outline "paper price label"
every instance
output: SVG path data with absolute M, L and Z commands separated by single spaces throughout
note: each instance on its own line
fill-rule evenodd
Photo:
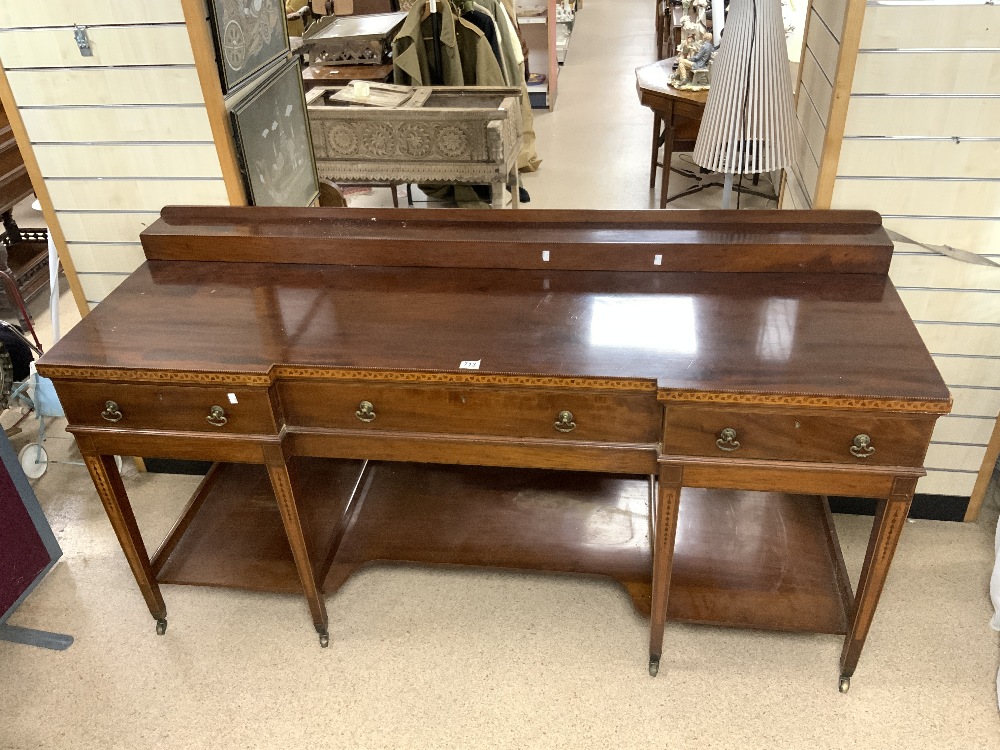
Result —
M 460 362 L 460 369 L 465 369 L 478 370 L 480 367 L 481 360 L 468 360 Z

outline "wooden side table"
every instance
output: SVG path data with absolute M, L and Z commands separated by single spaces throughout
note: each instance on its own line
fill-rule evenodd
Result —
M 655 188 L 656 166 L 663 166 L 659 207 L 664 209 L 669 200 L 668 193 L 671 157 L 674 151 L 692 151 L 694 147 L 709 91 L 687 91 L 675 89 L 668 83 L 672 74 L 674 58 L 668 58 L 636 69 L 636 83 L 641 105 L 651 108 L 654 114 L 654 121 L 650 173 L 650 189 Z M 661 146 L 663 150 L 662 160 L 658 157 Z
M 380 65 L 317 65 L 304 68 L 302 74 L 304 88 L 306 92 L 318 86 L 325 85 L 345 85 L 354 80 L 381 82 L 390 82 L 392 77 L 393 67 L 391 63 Z

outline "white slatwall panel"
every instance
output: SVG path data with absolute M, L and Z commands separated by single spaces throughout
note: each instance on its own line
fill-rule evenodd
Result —
M 997 124 L 1000 120 L 1000 97 L 936 97 L 931 103 L 925 96 L 852 96 L 845 127 L 845 137 L 860 136 L 911 136 L 952 138 L 957 136 L 965 138 L 981 137 L 997 138 Z M 933 106 L 933 113 L 929 115 L 928 106 Z
M 844 141 L 841 152 L 839 174 L 845 176 L 890 175 L 912 177 L 946 177 L 997 178 L 996 166 L 1000 158 L 1000 141 L 942 140 L 849 139 Z M 1000 122 L 996 131 L 1000 134 Z
M 976 482 L 977 472 L 965 472 L 951 471 L 947 472 L 928 470 L 927 475 L 918 481 L 916 493 L 934 495 L 934 494 L 967 497 L 971 495 Z
M 811 151 L 818 159 L 822 155 L 826 131 L 826 127 L 807 91 L 801 90 L 796 108 L 796 117 Z
M 47 0 L 35 3 L 8 0 L 0 4 L 0 28 L 22 27 L 27 28 L 61 26 L 69 22 L 82 25 L 123 24 L 184 23 L 184 18 L 180 0 Z
M 66 180 L 52 177 L 47 182 L 52 200 L 56 210 L 104 210 L 112 207 L 119 210 L 140 211 L 157 211 L 166 205 L 179 204 L 199 205 L 204 204 L 225 204 L 227 196 L 224 181 L 220 178 L 207 180 L 133 180 L 129 179 L 113 180 Z
M 930 445 L 925 461 L 925 468 L 930 469 L 937 469 L 978 472 L 986 451 L 986 446 L 942 443 L 935 443 Z
M 840 208 L 871 208 L 877 205 L 882 213 L 894 215 L 942 215 L 976 217 L 996 215 L 1000 202 L 1000 179 L 988 181 L 952 181 L 944 180 L 846 179 L 838 177 L 834 188 L 833 205 Z
M 146 260 L 139 242 L 131 245 L 70 244 L 70 253 L 75 267 L 79 274 L 130 274 Z
M 138 242 L 140 232 L 155 221 L 159 216 L 158 212 L 93 212 L 57 211 L 58 218 L 68 243 L 105 243 Z
M 933 244 L 947 244 L 987 256 L 1000 256 L 1000 6 L 915 4 L 867 7 L 832 207 L 870 208 L 883 212 L 886 226 L 917 240 Z M 899 243 L 890 274 L 954 397 L 954 416 L 940 419 L 927 457 L 928 477 L 920 481 L 917 492 L 963 496 L 970 495 L 1000 408 L 1000 268 L 965 263 Z
M 803 63 L 801 85 L 804 91 L 808 93 L 824 125 L 827 123 L 831 105 L 833 88 L 832 83 L 817 62 L 811 51 L 807 49 Z
M 1000 64 L 992 59 L 993 55 L 976 52 L 935 51 L 931 52 L 908 52 L 903 50 L 889 53 L 863 51 L 858 55 L 853 86 L 854 93 L 927 94 L 994 94 L 1000 90 Z M 923 45 L 936 45 L 935 34 L 929 34 L 923 41 Z
M 0 1 L 0 58 L 5 68 L 88 303 L 97 304 L 144 260 L 138 234 L 156 219 L 163 205 L 181 203 L 228 204 L 228 200 L 180 0 L 46 0 L 40 4 Z M 95 55 L 83 58 L 73 38 L 73 24 L 85 24 Z
M 117 68 L 108 69 L 88 68 L 13 70 L 8 72 L 8 77 L 15 99 L 21 107 L 45 106 L 56 100 L 65 105 L 161 104 L 202 104 L 202 93 L 196 68 L 192 66 L 172 66 L 168 67 Z
M 1000 294 L 985 292 L 969 292 L 964 290 L 942 289 L 937 288 L 917 289 L 900 290 L 900 295 L 910 314 L 916 320 L 944 320 L 969 323 L 995 324 L 1000 318 Z M 944 284 L 948 279 L 940 279 L 933 282 Z
M 35 153 L 43 173 L 52 177 L 145 177 L 152 173 L 164 177 L 217 177 L 220 173 L 218 154 L 214 144 L 58 144 L 35 144 Z
M 831 29 L 839 41 L 841 34 L 844 24 L 847 5 L 843 0 L 813 0 L 811 6 L 811 10 L 821 17 L 829 29 Z
M 893 49 L 921 47 L 946 48 L 997 48 L 1000 34 L 997 24 L 997 8 L 984 4 L 976 5 L 968 4 L 961 7 L 962 23 L 950 23 L 951 18 L 942 18 L 942 22 L 934 26 L 932 39 L 927 37 L 927 6 L 875 6 L 867 9 L 860 44 L 860 49 Z
M 1000 351 L 1000 325 L 982 326 L 972 326 L 938 322 L 917 322 L 917 327 L 931 354 L 947 354 L 977 356 L 997 356 Z
M 994 291 L 1000 291 L 1000 266 L 986 267 L 962 262 L 940 255 L 911 254 L 905 251 L 912 250 L 914 246 L 906 244 L 897 244 L 890 271 L 890 275 L 895 285 L 900 288 L 917 288 L 926 286 L 929 279 L 947 278 L 950 286 L 962 289 L 972 289 Z M 1000 349 L 996 353 L 1000 357 Z
M 76 107 L 49 109 L 23 109 L 22 114 L 25 126 L 32 143 L 67 143 L 168 141 L 185 142 L 212 142 L 212 132 L 205 107 L 184 105 L 169 108 L 153 106 L 131 107 Z
M 995 214 L 989 217 L 970 218 L 966 217 L 923 217 L 890 215 L 884 218 L 885 224 L 905 236 L 932 244 L 946 244 L 980 254 L 1000 254 L 1000 225 Z
M 934 441 L 938 443 L 961 443 L 983 445 L 988 443 L 992 434 L 993 420 L 988 418 L 955 417 L 948 415 L 938 419 L 933 435 Z
M 839 39 L 842 29 L 834 27 L 830 27 L 822 16 L 814 9 L 811 13 L 806 47 L 816 60 L 828 79 L 832 81 L 835 77 L 840 45 Z
M 1000 357 L 977 357 L 939 356 L 934 359 L 942 376 L 950 384 L 983 387 L 995 387 L 1000 386 Z
M 799 126 L 793 136 L 795 142 L 796 164 L 786 172 L 789 177 L 780 208 L 810 208 L 815 197 L 819 171 L 830 111 L 833 88 L 840 51 L 840 43 L 848 0 L 814 0 L 809 16 L 805 47 L 802 57 L 802 74 L 796 102 L 796 117 Z
M 79 278 L 85 297 L 88 302 L 98 302 L 102 300 L 127 278 L 128 274 L 79 273 Z
M 952 413 L 962 416 L 978 416 L 995 418 L 1000 412 L 1000 388 L 975 388 L 959 386 L 949 386 L 953 397 L 953 406 Z
M 0 31 L 0 53 L 5 69 L 80 67 L 142 65 L 165 65 L 194 64 L 194 59 L 186 27 L 182 24 L 155 26 L 90 26 L 87 31 L 94 55 L 87 57 L 82 56 L 75 41 L 72 27 L 6 30 Z
M 783 193 L 783 207 L 798 210 L 806 210 L 812 207 L 805 188 L 802 185 L 800 176 L 797 173 L 797 166 L 793 166 L 793 169 L 785 171 L 785 177 L 786 181 Z M 804 143 L 804 138 L 800 143 Z
M 800 123 L 796 122 L 797 134 L 795 141 L 795 162 L 794 167 L 799 183 L 798 187 L 810 196 L 815 195 L 816 186 L 818 181 L 819 166 L 817 157 L 813 152 L 808 140 L 802 131 Z

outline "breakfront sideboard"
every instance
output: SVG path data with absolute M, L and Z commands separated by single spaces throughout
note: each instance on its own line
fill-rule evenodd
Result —
M 80 449 L 160 634 L 167 623 L 161 583 L 203 584 L 304 595 L 322 645 L 329 643 L 326 601 L 360 566 L 376 561 L 504 567 L 603 576 L 622 582 L 639 611 L 650 615 L 649 671 L 657 674 L 666 620 L 844 635 L 839 688 L 846 690 L 859 658 L 909 507 L 936 418 L 950 409 L 950 396 L 887 274 L 893 247 L 873 212 L 417 211 L 168 207 L 142 237 L 147 262 L 39 361 L 39 373 L 53 379 Z M 113 458 L 117 454 L 210 460 L 215 463 L 161 547 L 149 556 Z M 872 534 L 857 587 L 849 582 L 826 498 L 828 494 L 878 498 Z

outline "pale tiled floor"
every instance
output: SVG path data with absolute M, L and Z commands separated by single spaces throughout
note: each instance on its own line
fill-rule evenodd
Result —
M 997 635 L 987 627 L 991 611 L 987 594 L 996 512 L 990 508 L 979 525 L 914 521 L 905 530 L 868 644 L 848 695 L 836 692 L 839 638 L 670 625 L 659 678 L 646 675 L 647 623 L 637 616 L 620 587 L 596 580 L 526 574 L 374 567 L 359 574 L 330 600 L 330 649 L 318 648 L 304 603 L 299 598 L 175 586 L 164 587 L 171 622 L 166 636 L 158 637 L 83 467 L 57 462 L 35 486 L 66 555 L 11 619 L 16 624 L 73 634 L 77 642 L 61 654 L 0 642 L 0 749 L 153 748 L 707 748 L 1000 748 L 996 695 Z M 652 59 L 652 0 L 586 0 L 560 84 L 557 108 L 537 118 L 543 169 L 525 180 L 536 207 L 648 208 L 648 153 L 651 117 L 635 100 L 633 68 Z M 144 533 L 152 545 L 166 532 L 195 485 L 195 478 L 136 474 L 126 463 L 126 480 Z M 836 522 L 850 570 L 857 575 L 871 519 L 843 515 Z M 75 451 L 54 429 L 49 449 L 55 459 L 73 459 Z M 64 322 L 72 318 L 72 302 L 64 295 Z M 713 207 L 719 193 L 713 191 L 698 196 Z M 30 439 L 30 430 L 14 439 L 17 448 Z

